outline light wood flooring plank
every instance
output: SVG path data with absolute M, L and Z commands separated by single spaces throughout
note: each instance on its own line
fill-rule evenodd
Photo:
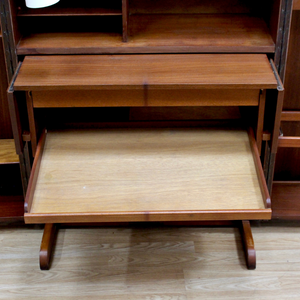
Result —
M 39 271 L 38 254 L 43 231 L 41 226 L 0 226 L 0 299 L 97 299 L 120 300 L 124 299 L 163 300 L 236 299 L 300 299 L 299 283 L 300 279 L 300 223 L 263 222 L 254 224 L 252 228 L 257 254 L 257 269 L 253 271 L 247 270 L 238 229 L 230 227 L 171 227 L 154 224 L 139 224 L 126 227 L 95 227 L 61 228 L 58 233 L 57 242 L 52 267 L 49 271 Z

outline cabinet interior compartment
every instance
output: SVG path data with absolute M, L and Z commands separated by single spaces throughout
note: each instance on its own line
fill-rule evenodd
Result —
M 167 0 L 157 1 L 134 1 L 122 0 L 109 2 L 101 1 L 93 1 L 81 2 L 62 0 L 56 4 L 47 8 L 37 9 L 26 9 L 23 0 L 19 0 L 19 8 L 16 12 L 15 27 L 20 29 L 16 37 L 17 51 L 18 55 L 28 55 L 37 53 L 44 54 L 84 54 L 107 53 L 197 53 L 211 52 L 218 53 L 230 52 L 243 53 L 275 53 L 276 38 L 272 32 L 279 14 L 278 10 L 272 9 L 272 19 L 270 15 L 270 9 L 266 9 L 266 5 L 258 5 L 257 1 L 233 0 L 228 1 L 220 0 L 209 1 L 181 0 L 172 1 Z M 277 7 L 277 0 L 273 0 L 271 6 Z

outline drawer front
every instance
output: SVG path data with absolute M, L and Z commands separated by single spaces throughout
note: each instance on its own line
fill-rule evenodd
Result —
M 33 107 L 38 108 L 63 107 L 133 107 L 151 106 L 153 107 L 166 106 L 257 106 L 259 102 L 259 98 L 260 90 L 256 89 L 235 90 L 231 89 L 224 90 L 196 89 L 150 89 L 152 88 L 142 88 L 135 89 L 107 90 L 76 91 L 72 90 L 50 91 L 32 91 Z

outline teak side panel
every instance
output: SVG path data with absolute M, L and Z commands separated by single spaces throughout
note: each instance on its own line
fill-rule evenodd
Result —
M 43 222 L 51 222 L 55 220 L 60 222 L 97 220 L 106 221 L 118 221 L 175 220 L 258 219 L 269 218 L 272 210 L 266 209 L 257 175 L 247 132 L 243 130 L 204 128 L 200 129 L 131 129 L 71 130 L 47 133 L 45 148 L 31 208 L 25 219 L 28 223 L 45 218 Z
M 204 54 L 182 55 L 171 54 L 167 55 L 133 55 L 73 56 L 39 56 L 25 57 L 18 76 L 14 84 L 15 90 L 26 90 L 99 89 L 116 89 L 120 88 L 127 89 L 138 88 L 147 86 L 155 88 L 223 88 L 232 89 L 236 88 L 247 89 L 260 89 L 277 88 L 277 83 L 266 55 L 262 54 L 245 54 L 241 55 L 231 54 Z
M 300 205 L 299 201 L 300 189 L 300 181 L 274 181 L 272 189 L 272 218 L 287 219 L 300 219 Z
M 132 107 L 153 106 L 157 107 L 162 106 L 182 106 L 186 107 L 191 106 L 258 106 L 259 90 L 200 90 L 190 89 L 166 90 L 146 89 L 146 91 L 141 87 L 140 89 L 124 90 L 106 90 L 102 91 L 97 90 L 81 91 L 70 90 L 54 91 L 32 91 L 33 104 L 35 108 L 64 107 Z
M 171 14 L 149 15 L 145 14 L 137 15 L 130 15 L 128 25 L 128 29 L 130 33 L 127 43 L 123 43 L 121 33 L 91 32 L 67 32 L 33 33 L 28 36 L 23 37 L 18 46 L 17 53 L 21 55 L 50 54 L 105 54 L 109 53 L 113 54 L 118 53 L 205 53 L 209 52 L 216 53 L 274 53 L 275 46 L 268 29 L 263 19 L 244 14 Z

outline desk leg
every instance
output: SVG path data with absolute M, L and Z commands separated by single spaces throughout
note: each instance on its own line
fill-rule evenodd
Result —
M 56 235 L 57 230 L 56 229 L 56 225 L 54 224 L 45 224 L 43 236 L 41 244 L 40 252 L 39 256 L 40 262 L 40 269 L 43 270 L 49 270 L 52 256 L 54 248 Z
M 256 252 L 254 246 L 254 242 L 252 234 L 250 222 L 248 221 L 242 221 L 241 231 L 246 260 L 247 266 L 249 270 L 254 270 L 256 267 Z

